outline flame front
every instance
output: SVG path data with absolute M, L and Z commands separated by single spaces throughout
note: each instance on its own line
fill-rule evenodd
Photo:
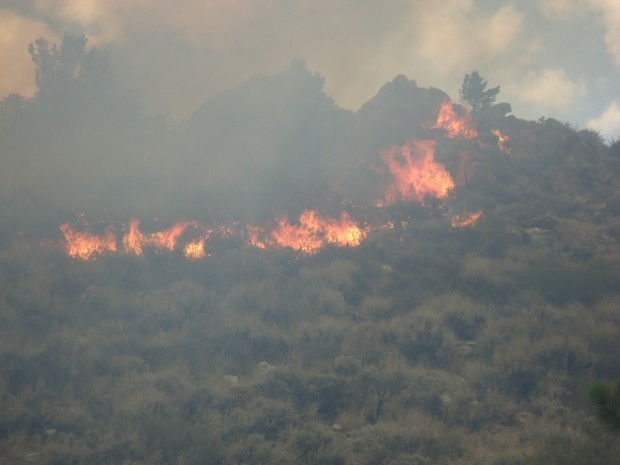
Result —
M 499 129 L 493 129 L 492 132 L 498 139 L 497 146 L 498 144 L 498 149 L 502 152 L 507 154 L 511 153 L 511 149 L 508 144 L 510 143 L 510 138 L 499 131 Z
M 435 142 L 431 140 L 413 140 L 401 147 L 391 147 L 382 151 L 382 157 L 393 178 L 392 184 L 388 187 L 385 197 L 387 204 L 400 200 L 423 202 L 427 196 L 443 199 L 447 197 L 455 185 L 451 176 L 444 166 L 436 162 L 434 158 Z
M 306 254 L 312 254 L 317 252 L 323 245 L 323 241 L 320 235 L 320 231 L 316 219 L 316 213 L 312 211 L 304 211 L 299 219 L 299 225 L 294 225 L 290 224 L 287 217 L 283 217 L 278 220 L 278 225 L 269 235 L 267 242 L 271 245 L 277 247 L 288 247 Z
M 84 260 L 88 260 L 96 256 L 109 252 L 115 252 L 117 249 L 116 242 L 116 238 L 112 227 L 109 227 L 104 235 L 97 235 L 86 232 L 78 232 L 72 229 L 67 223 L 60 225 L 60 229 L 65 239 L 65 247 L 68 255 L 74 258 L 78 258 Z
M 474 212 L 465 212 L 456 215 L 452 218 L 451 225 L 454 228 L 462 228 L 473 227 L 483 214 L 482 209 Z
M 206 239 L 202 238 L 197 240 L 191 241 L 184 246 L 183 252 L 185 257 L 190 260 L 198 260 L 206 258 L 207 254 L 205 250 L 205 245 Z
M 123 238 L 123 244 L 125 251 L 134 253 L 137 255 L 142 255 L 144 247 L 150 246 L 155 248 L 157 251 L 166 249 L 171 251 L 175 248 L 179 238 L 189 226 L 198 226 L 193 222 L 188 221 L 178 222 L 169 229 L 146 234 L 141 232 L 139 228 L 140 221 L 136 219 L 132 219 L 129 223 L 129 229 Z
M 341 216 L 340 220 L 327 220 L 324 224 L 326 241 L 330 244 L 348 247 L 355 247 L 359 246 L 365 237 L 366 233 L 346 212 L 343 212 Z
M 205 258 L 209 255 L 206 250 L 206 242 L 213 233 L 213 229 L 206 229 L 202 236 L 196 239 L 191 240 L 184 246 L 183 251 L 184 256 L 189 260 L 200 260 Z M 198 227 L 196 223 L 192 222 L 191 225 L 196 228 Z
M 259 248 L 290 248 L 303 254 L 315 254 L 328 244 L 344 247 L 356 247 L 361 244 L 367 232 L 344 211 L 339 218 L 329 218 L 313 210 L 306 210 L 300 216 L 297 224 L 291 224 L 286 217 L 281 217 L 274 228 L 262 228 L 252 225 L 246 227 L 246 240 L 249 245 Z M 199 260 L 207 257 L 206 244 L 212 235 L 222 239 L 244 236 L 238 224 L 213 228 L 202 227 L 194 221 L 186 221 L 177 223 L 169 229 L 150 233 L 143 233 L 140 229 L 140 220 L 134 219 L 127 224 L 127 231 L 122 238 L 124 252 L 142 256 L 145 248 L 151 247 L 157 251 L 181 249 L 184 256 L 189 260 Z M 88 261 L 95 256 L 110 252 L 116 252 L 116 237 L 112 229 L 108 230 L 105 236 L 99 236 L 86 232 L 76 232 L 67 223 L 60 226 L 65 238 L 68 255 Z M 202 230 L 200 237 L 184 241 L 184 245 L 179 246 L 180 238 L 189 227 Z
M 342 212 L 339 217 L 328 217 L 315 210 L 304 210 L 295 223 L 291 223 L 286 215 L 268 223 L 268 227 L 234 224 L 205 227 L 194 221 L 178 222 L 168 229 L 146 233 L 141 231 L 139 219 L 129 221 L 120 240 L 124 252 L 142 256 L 147 247 L 157 252 L 178 250 L 187 260 L 199 260 L 208 257 L 207 242 L 213 240 L 242 240 L 251 246 L 263 249 L 272 248 L 289 248 L 301 254 L 315 254 L 327 245 L 342 247 L 358 247 L 370 231 L 395 228 L 394 223 L 361 225 L 346 212 Z M 402 146 L 393 146 L 382 150 L 380 154 L 390 176 L 387 186 L 375 205 L 380 207 L 399 201 L 424 203 L 428 198 L 446 199 L 456 186 L 445 166 L 435 160 L 435 140 L 412 140 Z M 65 247 L 69 256 L 87 260 L 106 253 L 117 251 L 117 238 L 110 227 L 103 236 L 85 232 L 77 232 L 66 223 L 60 227 L 65 239 Z M 433 128 L 443 128 L 447 137 L 472 139 L 479 136 L 471 112 L 458 115 L 450 100 L 440 105 Z M 482 211 L 457 215 L 451 220 L 454 228 L 471 227 L 482 216 Z M 507 144 L 510 140 L 496 129 L 491 132 L 498 138 L 498 147 L 507 154 L 510 150 Z M 189 227 L 199 231 L 186 234 Z M 401 221 L 401 228 L 406 229 L 408 224 Z
M 467 112 L 462 116 L 457 115 L 455 111 L 452 103 L 448 101 L 443 103 L 439 110 L 435 124 L 431 129 L 443 128 L 446 132 L 447 137 L 451 138 L 464 137 L 462 138 L 472 139 L 476 138 L 478 134 L 474 120 L 470 112 Z
M 286 216 L 279 219 L 275 228 L 265 234 L 265 238 L 261 241 L 256 229 L 250 233 L 250 243 L 261 248 L 268 246 L 280 248 L 289 248 L 304 254 L 314 254 L 328 244 L 344 247 L 354 247 L 359 246 L 367 233 L 344 211 L 339 219 L 328 218 L 313 210 L 306 210 L 301 214 L 297 225 L 290 223 Z

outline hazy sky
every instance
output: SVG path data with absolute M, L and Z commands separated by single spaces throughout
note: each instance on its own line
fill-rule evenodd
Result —
M 546 0 L 494 1 L 454 0 L 431 1 L 397 0 L 193 0 L 0 0 L 0 59 L 2 63 L 1 96 L 14 92 L 30 96 L 34 88 L 33 69 L 26 46 L 40 35 L 59 43 L 64 31 L 88 36 L 89 44 L 111 49 L 117 78 L 121 85 L 141 92 L 151 110 L 184 119 L 210 96 L 240 83 L 255 74 L 274 74 L 286 68 L 295 56 L 304 59 L 309 69 L 326 77 L 326 90 L 339 106 L 355 110 L 398 74 L 404 74 L 424 87 L 438 87 L 456 99 L 464 74 L 475 69 L 487 78 L 490 86 L 502 85 L 498 100 L 512 103 L 514 115 L 528 119 L 550 116 L 583 127 L 594 127 L 608 137 L 620 137 L 620 0 Z

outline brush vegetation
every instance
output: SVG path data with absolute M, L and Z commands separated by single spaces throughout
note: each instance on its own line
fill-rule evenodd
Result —
M 201 262 L 186 262 L 181 256 L 105 257 L 89 263 L 71 261 L 59 250 L 38 247 L 4 250 L 0 256 L 1 287 L 0 388 L 0 449 L 6 463 L 145 464 L 253 463 L 414 464 L 436 463 L 525 464 L 617 464 L 618 442 L 599 426 L 587 398 L 592 380 L 620 377 L 617 355 L 620 351 L 616 247 L 597 249 L 586 259 L 552 248 L 557 232 L 540 244 L 510 242 L 503 231 L 455 230 L 427 219 L 414 230 L 379 232 L 357 250 L 329 250 L 308 258 L 295 258 L 287 251 L 266 251 L 247 248 L 225 250 Z M 495 236 L 503 252 L 485 250 L 475 235 Z
M 322 81 L 298 63 L 274 78 L 259 77 L 210 101 L 184 127 L 168 127 L 159 119 L 140 117 L 131 100 L 107 86 L 92 98 L 92 73 L 108 62 L 105 53 L 85 52 L 85 42 L 68 37 L 63 46 L 81 49 L 81 78 L 58 50 L 38 41 L 31 49 L 32 58 L 53 65 L 54 73 L 36 75 L 42 87 L 32 102 L 14 96 L 2 102 L 0 124 L 3 161 L 2 179 L 23 189 L 3 187 L 0 199 L 0 464 L 140 465 L 257 464 L 390 465 L 470 464 L 489 465 L 606 465 L 620 463 L 619 436 L 600 425 L 590 399 L 617 409 L 617 395 L 602 384 L 620 378 L 620 220 L 620 161 L 617 142 L 607 146 L 594 131 L 577 130 L 550 118 L 534 122 L 507 116 L 507 103 L 479 110 L 479 140 L 449 140 L 423 127 L 447 95 L 436 89 L 424 89 L 400 75 L 354 115 L 336 108 L 322 92 Z M 397 203 L 379 213 L 409 226 L 375 231 L 356 249 L 327 248 L 315 256 L 299 257 L 286 250 L 263 250 L 237 244 L 221 244 L 203 261 L 189 262 L 179 253 L 109 254 L 88 262 L 69 259 L 61 248 L 41 240 L 60 241 L 59 225 L 76 216 L 69 208 L 87 204 L 103 215 L 130 214 L 187 215 L 198 212 L 182 205 L 244 205 L 232 213 L 270 214 L 274 202 L 284 211 L 299 211 L 312 196 L 335 182 L 358 200 L 377 195 L 370 180 L 380 148 L 423 136 L 437 139 L 437 158 L 455 178 L 456 189 L 446 202 L 420 205 Z M 222 191 L 199 191 L 232 165 L 243 168 L 247 147 L 272 156 L 263 168 L 254 160 L 240 177 L 275 189 L 237 193 L 238 184 L 220 179 Z M 450 214 L 481 209 L 485 213 L 472 228 L 452 229 Z M 501 153 L 489 132 L 495 127 L 511 137 L 511 154 Z M 49 124 L 49 110 L 73 103 L 81 109 Z M 298 153 L 294 129 L 306 139 Z M 56 78 L 66 74 L 70 85 L 61 87 Z M 71 91 L 77 100 L 55 97 Z M 110 117 L 128 105 L 123 118 Z M 269 171 L 283 159 L 281 171 Z

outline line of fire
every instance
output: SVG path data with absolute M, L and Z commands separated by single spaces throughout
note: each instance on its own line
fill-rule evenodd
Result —
M 285 214 L 262 225 L 249 224 L 221 226 L 205 225 L 195 221 L 180 221 L 165 230 L 142 232 L 140 219 L 133 219 L 116 230 L 113 226 L 108 226 L 103 233 L 90 232 L 90 225 L 84 220 L 78 225 L 62 224 L 59 228 L 65 240 L 61 245 L 69 256 L 75 259 L 87 261 L 103 255 L 120 253 L 142 255 L 147 248 L 159 252 L 179 251 L 189 260 L 200 260 L 209 256 L 209 241 L 233 238 L 242 243 L 262 249 L 289 249 L 299 254 L 308 255 L 316 254 L 327 246 L 357 248 L 372 231 L 395 227 L 392 222 L 375 222 L 357 219 L 349 212 L 343 211 L 338 215 L 330 216 L 317 210 L 304 210 L 293 222 Z M 451 173 L 435 159 L 436 140 L 430 139 L 411 140 L 401 146 L 386 147 L 379 154 L 387 180 L 372 207 L 377 208 L 387 207 L 397 202 L 412 202 L 424 205 L 429 200 L 445 201 L 454 191 L 455 183 Z M 474 115 L 466 110 L 457 113 L 451 101 L 443 103 L 437 111 L 436 120 L 425 127 L 448 139 L 461 139 L 481 142 Z M 452 215 L 451 224 L 453 228 L 472 228 L 483 215 L 482 210 L 472 212 L 463 211 Z M 496 138 L 497 152 L 510 154 L 510 139 L 496 128 L 489 132 Z

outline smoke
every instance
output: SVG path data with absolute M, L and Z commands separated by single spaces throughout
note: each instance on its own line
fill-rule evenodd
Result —
M 586 92 L 584 85 L 574 81 L 568 76 L 564 70 L 556 68 L 547 68 L 537 72 L 530 72 L 526 74 L 521 82 L 513 91 L 521 95 L 522 100 L 540 109 L 545 109 L 552 112 L 551 114 L 557 114 L 573 107 L 577 104 L 581 102 Z
M 510 4 L 502 6 L 497 10 L 484 15 L 474 8 L 473 2 L 463 1 L 444 2 L 439 8 L 427 3 L 417 11 L 425 19 L 418 24 L 412 19 L 412 23 L 407 26 L 416 31 L 415 44 L 410 44 L 418 49 L 419 58 L 426 61 L 435 68 L 440 75 L 459 74 L 473 65 L 498 59 L 502 55 L 511 55 L 516 51 L 524 17 L 523 13 Z
M 26 52 L 28 45 L 34 38 L 44 36 L 51 40 L 58 39 L 43 22 L 34 20 L 21 16 L 13 11 L 0 9 L 0 24 L 3 32 L 0 36 L 0 61 L 3 65 L 2 78 L 0 82 L 0 96 L 5 96 L 13 93 L 31 97 L 36 89 L 34 78 L 34 66 Z
M 605 38 L 608 50 L 612 56 L 616 64 L 620 66 L 620 4 L 613 0 L 596 0 L 592 2 L 595 8 L 599 9 L 606 29 Z
M 573 117 L 605 129 L 615 120 L 616 83 L 612 77 L 617 7 L 601 0 L 584 9 L 580 0 L 549 3 L 545 8 L 534 2 L 483 4 L 470 0 L 451 0 L 440 5 L 400 0 L 386 5 L 375 2 L 278 0 L 267 2 L 239 0 L 233 2 L 114 0 L 28 0 L 0 9 L 0 57 L 6 62 L 3 93 L 20 93 L 2 101 L 0 144 L 4 155 L 0 172 L 0 195 L 10 196 L 19 191 L 34 192 L 56 207 L 126 221 L 137 215 L 175 221 L 182 218 L 228 221 L 263 221 L 288 215 L 291 221 L 320 204 L 328 218 L 339 218 L 346 207 L 393 201 L 384 194 L 390 169 L 379 154 L 390 145 L 397 151 L 412 140 L 427 137 L 441 105 L 457 94 L 464 74 L 478 68 L 492 86 L 501 85 L 500 99 L 511 102 L 515 115 L 533 119 L 543 115 L 571 121 Z M 64 32 L 88 36 L 88 52 L 77 66 L 71 67 L 72 54 L 58 61 L 60 79 L 47 82 L 55 91 L 35 96 L 35 71 L 27 46 L 41 36 L 60 46 Z M 403 198 L 407 188 L 391 190 Z M 110 51 L 111 62 L 100 60 Z M 587 57 L 588 67 L 578 58 Z
M 591 128 L 600 132 L 602 136 L 609 140 L 620 138 L 620 105 L 614 101 L 609 105 L 601 115 L 588 121 L 587 127 Z
M 570 0 L 483 3 L 470 0 L 453 0 L 439 4 L 400 0 L 386 4 L 348 0 L 331 1 L 277 0 L 266 2 L 239 0 L 228 2 L 188 0 L 181 2 L 131 0 L 123 1 L 28 0 L 1 11 L 0 22 L 4 31 L 0 52 L 10 63 L 15 77 L 1 90 L 29 95 L 33 89 L 32 68 L 25 50 L 28 42 L 41 35 L 58 39 L 64 31 L 87 34 L 92 45 L 112 48 L 118 79 L 130 88 L 139 89 L 152 113 L 167 113 L 180 120 L 189 117 L 203 101 L 258 74 L 276 74 L 296 56 L 304 57 L 309 69 L 326 76 L 325 89 L 340 107 L 356 110 L 385 82 L 400 74 L 409 75 L 425 86 L 436 86 L 455 96 L 464 74 L 476 69 L 505 90 L 504 98 L 511 102 L 516 113 L 528 119 L 550 114 L 580 124 L 599 114 L 618 95 L 612 79 L 601 82 L 601 76 L 612 76 L 620 62 L 619 7 L 612 0 Z M 534 110 L 528 97 L 521 94 L 520 82 L 526 74 L 543 75 L 549 69 L 556 70 L 583 87 L 583 93 L 575 93 L 569 105 L 558 105 L 555 95 L 540 98 Z

